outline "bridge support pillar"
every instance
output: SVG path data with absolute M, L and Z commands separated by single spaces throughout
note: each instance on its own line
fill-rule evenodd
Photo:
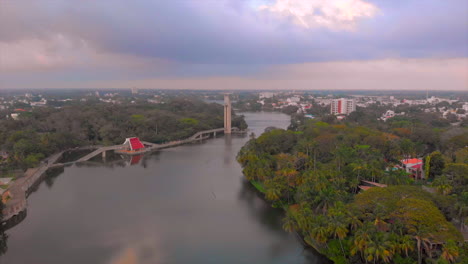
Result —
M 214 132 L 214 137 L 216 137 L 216 132 Z
M 106 159 L 106 151 L 103 151 L 102 153 L 102 157 L 105 162 Z

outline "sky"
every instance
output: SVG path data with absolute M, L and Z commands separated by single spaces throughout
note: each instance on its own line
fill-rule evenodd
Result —
M 463 0 L 133 0 L 0 0 L 0 89 L 31 88 L 126 88 L 243 90 L 247 89 L 340 90 L 353 89 L 384 90 L 468 90 L 468 1 Z

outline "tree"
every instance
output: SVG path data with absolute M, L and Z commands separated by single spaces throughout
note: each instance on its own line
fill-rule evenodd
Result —
M 326 243 L 330 234 L 330 230 L 328 226 L 328 221 L 326 217 L 322 215 L 319 215 L 313 219 L 311 223 L 310 230 L 310 236 L 315 240 L 320 243 Z
M 433 181 L 432 185 L 435 186 L 438 192 L 443 195 L 447 195 L 450 194 L 453 188 L 449 181 L 447 177 L 443 176 L 437 178 Z
M 443 170 L 445 166 L 445 162 L 442 154 L 439 151 L 435 151 L 426 157 L 425 164 L 426 175 L 428 179 L 432 180 L 437 176 L 442 175 Z
M 382 183 L 388 184 L 391 185 L 406 185 L 410 184 L 411 180 L 405 170 L 401 169 L 394 170 L 392 169 L 385 173 L 382 179 Z
M 413 238 L 412 237 L 408 235 L 403 235 L 405 236 L 400 236 L 398 239 L 398 249 L 400 252 L 404 252 L 407 258 L 409 256 L 409 252 L 414 250 L 415 247 Z
M 342 243 L 342 240 L 346 237 L 348 232 L 349 218 L 347 218 L 347 216 L 344 211 L 345 211 L 344 205 L 341 202 L 336 204 L 334 208 L 333 208 L 329 211 L 328 216 L 329 221 L 328 223 L 328 227 L 330 234 L 339 239 L 341 250 L 342 248 L 343 256 L 346 256 Z
M 294 215 L 295 214 L 291 211 L 293 210 L 289 208 L 286 213 L 285 219 L 284 217 L 283 220 L 283 229 L 289 232 L 291 232 L 298 228 L 299 227 Z
M 402 152 L 404 158 L 408 158 L 413 156 L 415 151 L 415 144 L 409 139 L 405 138 L 400 141 L 400 148 Z
M 375 232 L 372 236 L 366 249 L 365 248 L 366 260 L 375 262 L 381 260 L 385 263 L 389 263 L 393 257 L 393 253 L 394 249 L 392 243 L 387 239 L 387 235 L 381 232 Z
M 354 255 L 359 252 L 361 256 L 361 258 L 367 262 L 367 256 L 366 254 L 368 253 L 367 248 L 368 248 L 370 243 L 371 243 L 371 234 L 376 232 L 375 226 L 369 223 L 368 223 L 362 226 L 362 228 L 358 230 L 354 233 L 353 242 L 350 253 Z
M 459 255 L 459 249 L 456 244 L 455 241 L 451 240 L 448 240 L 443 247 L 442 253 L 441 256 L 444 259 L 450 262 L 450 263 L 455 262 L 456 259 Z

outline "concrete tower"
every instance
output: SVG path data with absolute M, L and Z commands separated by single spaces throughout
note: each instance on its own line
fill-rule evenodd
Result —
M 224 94 L 224 133 L 227 134 L 231 134 L 231 116 L 232 112 L 231 107 L 231 102 L 229 96 L 229 94 Z

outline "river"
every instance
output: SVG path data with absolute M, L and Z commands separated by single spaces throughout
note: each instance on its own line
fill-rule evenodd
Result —
M 144 156 L 140 160 L 100 163 L 67 167 L 61 172 L 41 183 L 36 191 L 29 196 L 27 216 L 21 223 L 6 231 L 8 250 L 0 259 L 1 264 L 50 264 L 93 263 L 116 264 L 200 263 L 205 264 L 274 263 L 329 263 L 310 249 L 304 249 L 299 239 L 293 234 L 283 231 L 281 227 L 282 211 L 270 207 L 243 178 L 241 167 L 236 161 L 237 152 L 248 141 L 248 136 L 243 137 L 235 135 L 206 140 L 202 143 L 180 146 Z M 290 118 L 282 113 L 244 113 L 250 130 L 259 136 L 267 126 L 287 128 Z

